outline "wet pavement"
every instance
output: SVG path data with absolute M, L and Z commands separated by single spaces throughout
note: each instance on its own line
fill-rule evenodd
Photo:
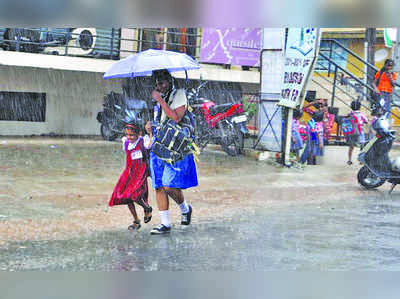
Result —
M 151 236 L 149 232 L 159 219 L 156 211 L 150 224 L 144 224 L 139 232 L 131 232 L 126 229 L 132 220 L 126 206 L 106 208 L 109 197 L 124 166 L 125 158 L 119 143 L 90 139 L 22 138 L 0 138 L 0 270 L 111 270 L 115 271 L 154 270 L 186 270 L 191 271 L 236 270 L 400 270 L 400 245 L 397 237 L 400 224 L 400 189 L 388 195 L 389 183 L 373 191 L 364 190 L 357 184 L 356 175 L 360 165 L 346 166 L 346 147 L 327 147 L 323 165 L 309 166 L 304 169 L 282 168 L 269 161 L 257 161 L 248 157 L 233 158 L 218 150 L 208 149 L 201 155 L 198 167 L 200 183 L 199 187 L 184 191 L 185 196 L 194 209 L 192 226 L 180 227 L 179 208 L 171 203 L 173 229 L 170 236 Z M 150 202 L 156 208 L 154 195 L 151 191 Z M 143 218 L 143 211 L 138 209 L 139 216 Z

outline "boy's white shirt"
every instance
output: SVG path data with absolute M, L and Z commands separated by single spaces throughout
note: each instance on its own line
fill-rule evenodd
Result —
M 172 103 L 170 103 L 170 108 L 173 110 L 179 107 L 183 106 L 187 106 L 187 100 L 186 96 L 185 91 L 184 89 L 178 89 L 172 96 Z M 167 117 L 167 116 L 163 109 L 161 113 L 161 123 L 168 118 Z
M 149 135 L 144 135 L 146 136 L 143 136 L 144 143 L 144 147 L 147 149 L 151 148 L 150 147 L 151 140 Z

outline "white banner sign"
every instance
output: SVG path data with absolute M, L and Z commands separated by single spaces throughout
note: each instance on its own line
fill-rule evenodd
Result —
M 393 46 L 393 42 L 396 42 L 397 38 L 397 28 L 384 28 L 384 38 L 385 46 L 390 48 Z
M 272 93 L 281 94 L 281 86 L 282 79 L 284 58 L 283 55 L 283 51 L 263 51 L 261 60 L 262 64 L 261 69 L 261 93 L 265 94 L 266 93 Z
M 289 28 L 287 43 L 283 69 L 283 75 L 281 87 L 281 97 L 279 105 L 294 108 L 296 107 L 303 88 L 309 77 L 309 73 L 315 57 L 317 48 L 319 41 L 318 28 Z

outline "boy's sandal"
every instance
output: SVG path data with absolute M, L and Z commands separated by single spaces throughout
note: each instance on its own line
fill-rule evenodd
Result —
M 137 221 L 135 220 L 132 225 L 128 226 L 128 230 L 132 231 L 139 230 L 141 226 L 140 222 L 138 219 Z
M 152 215 L 151 214 L 148 216 L 145 215 L 144 218 L 144 223 L 147 223 L 151 221 L 152 217 Z M 144 211 L 145 214 L 151 213 L 152 213 L 152 207 L 148 207 L 150 208 L 145 208 Z

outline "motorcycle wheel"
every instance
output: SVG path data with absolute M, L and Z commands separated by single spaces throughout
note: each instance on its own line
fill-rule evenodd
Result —
M 102 136 L 104 140 L 110 141 L 114 141 L 118 136 L 118 134 L 113 132 L 109 127 L 108 125 L 102 124 L 101 123 L 100 131 Z
M 203 137 L 197 138 L 196 143 L 200 149 L 201 150 L 202 150 L 208 145 L 209 141 L 210 140 L 206 137 L 202 136 Z
M 209 142 L 210 138 L 209 137 L 210 133 L 205 126 L 207 126 L 208 125 L 204 122 L 197 119 L 196 118 L 195 123 L 196 145 L 202 150 L 206 147 Z
M 240 154 L 244 154 L 244 134 L 238 129 L 237 128 L 238 140 L 239 148 L 239 152 Z
M 222 148 L 228 155 L 232 156 L 236 156 L 243 152 L 243 145 L 244 143 L 243 134 L 233 126 L 228 126 L 225 128 L 228 136 L 221 139 L 221 143 L 220 143 Z
M 378 177 L 373 174 L 366 166 L 363 166 L 359 171 L 357 175 L 357 178 L 360 185 L 367 189 L 373 189 L 379 187 L 384 184 L 386 180 Z

